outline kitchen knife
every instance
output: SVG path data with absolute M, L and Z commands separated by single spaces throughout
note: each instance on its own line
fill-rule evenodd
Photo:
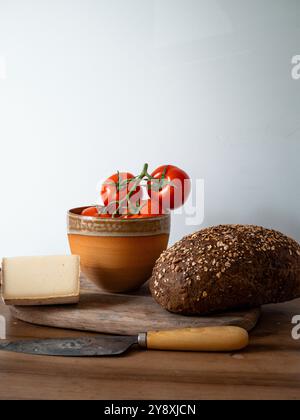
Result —
M 145 349 L 185 351 L 204 351 L 221 352 L 241 350 L 248 345 L 249 339 L 247 331 L 241 328 L 232 326 L 223 326 L 220 327 L 189 328 L 165 331 L 142 333 L 137 336 L 119 336 L 105 335 L 93 337 L 51 339 L 44 339 L 17 341 L 0 341 L 0 350 L 20 353 L 49 356 L 82 357 L 113 356 L 121 355 L 135 345 Z

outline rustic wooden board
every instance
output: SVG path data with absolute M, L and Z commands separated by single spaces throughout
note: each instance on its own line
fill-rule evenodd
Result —
M 150 296 L 147 285 L 138 292 L 129 295 L 104 293 L 88 282 L 83 279 L 80 303 L 76 305 L 39 307 L 11 307 L 12 315 L 17 319 L 34 324 L 75 330 L 126 335 L 132 335 L 152 330 L 160 330 L 189 327 L 232 325 L 243 327 L 249 331 L 253 329 L 257 323 L 260 315 L 260 308 L 205 316 L 183 316 L 169 313 L 160 307 Z

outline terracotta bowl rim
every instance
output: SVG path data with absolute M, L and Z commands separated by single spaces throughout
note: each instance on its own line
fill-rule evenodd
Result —
M 131 219 L 109 218 L 99 218 L 91 216 L 84 216 L 80 214 L 79 215 L 76 211 L 80 212 L 88 208 L 94 206 L 88 205 L 90 206 L 85 206 L 73 208 L 68 211 L 68 217 L 73 217 L 77 218 L 81 220 L 98 222 L 105 223 L 123 223 L 121 224 L 128 223 L 142 223 L 146 221 L 161 220 L 167 219 L 171 217 L 171 213 L 169 210 L 166 214 L 150 217 Z

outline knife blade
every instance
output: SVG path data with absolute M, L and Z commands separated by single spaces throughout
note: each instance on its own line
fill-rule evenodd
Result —
M 126 352 L 129 348 L 138 343 L 138 337 L 130 336 L 101 336 L 97 337 L 66 338 L 54 339 L 48 339 L 26 340 L 0 343 L 0 350 L 19 353 L 48 356 L 79 357 L 117 356 Z
M 157 331 L 139 334 L 138 336 L 126 336 L 104 335 L 92 337 L 48 339 L 25 340 L 9 341 L 5 340 L 0 342 L 0 350 L 11 352 L 48 356 L 79 357 L 118 356 L 123 354 L 135 345 L 139 345 L 140 348 L 158 350 L 193 351 L 208 351 L 219 352 L 240 350 L 247 346 L 249 342 L 249 337 L 247 331 L 239 327 L 229 326 L 224 326 L 220 327 L 188 328 L 166 331 Z

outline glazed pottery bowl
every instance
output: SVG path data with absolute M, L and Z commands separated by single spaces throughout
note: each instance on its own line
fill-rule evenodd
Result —
M 128 219 L 87 217 L 81 215 L 82 211 L 88 207 L 83 207 L 70 210 L 68 214 L 68 235 L 72 254 L 81 256 L 81 270 L 84 275 L 105 291 L 118 293 L 131 291 L 137 289 L 150 278 L 155 262 L 163 251 L 167 248 L 169 239 L 171 219 L 170 214 L 146 218 Z

